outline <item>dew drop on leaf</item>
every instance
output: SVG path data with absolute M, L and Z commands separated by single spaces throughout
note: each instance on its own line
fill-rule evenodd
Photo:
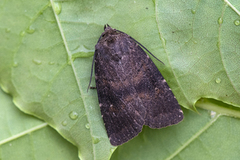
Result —
M 166 46 L 166 40 L 163 38 L 162 37 L 163 45 Z
M 13 65 L 13 67 L 17 67 L 18 66 L 18 62 L 14 62 Z
M 73 120 L 77 119 L 78 117 L 78 113 L 74 111 L 73 111 L 69 113 L 69 117 Z
M 216 112 L 212 111 L 210 113 L 211 118 L 214 118 L 216 116 Z
M 61 12 L 61 8 L 62 9 L 61 3 L 59 3 L 55 2 L 53 6 L 55 12 L 58 16 Z
M 218 22 L 220 25 L 224 22 L 223 21 L 222 17 L 220 17 L 218 18 Z
M 113 153 L 115 149 L 113 148 L 111 148 L 110 151 L 110 153 Z
M 88 123 L 84 126 L 88 129 L 90 128 L 90 127 L 89 123 Z
M 234 23 L 236 26 L 240 25 L 240 20 L 235 20 Z
M 31 26 L 30 25 L 26 31 L 27 33 L 31 34 L 35 32 L 35 28 L 34 28 Z
M 68 63 L 66 64 L 71 65 L 72 64 L 72 60 L 71 57 L 68 56 L 68 62 L 67 60 Z
M 100 142 L 100 139 L 98 138 L 93 138 L 93 143 L 96 144 Z
M 20 36 L 22 36 L 22 38 L 25 34 L 25 31 L 21 31 L 23 32 L 20 32 Z
M 192 14 L 195 14 L 196 12 L 197 11 L 193 9 L 191 10 Z
M 42 61 L 41 60 L 33 59 L 32 61 L 37 65 L 43 64 L 42 63 Z
M 221 79 L 219 78 L 217 78 L 216 81 L 216 83 L 219 83 L 217 84 L 221 83 Z
M 68 125 L 67 124 L 67 121 L 65 119 L 61 124 L 64 126 Z

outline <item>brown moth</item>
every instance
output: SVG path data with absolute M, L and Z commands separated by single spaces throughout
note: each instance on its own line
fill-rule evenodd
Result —
M 100 109 L 108 136 L 111 144 L 115 146 L 123 144 L 139 134 L 141 131 L 144 124 L 152 128 L 160 128 L 179 123 L 183 118 L 183 113 L 171 90 L 163 77 L 155 65 L 142 48 L 149 52 L 154 58 L 158 59 L 153 55 L 143 46 L 127 34 L 112 28 L 108 25 L 104 25 L 104 31 L 100 37 L 95 47 L 95 52 L 92 67 L 95 62 L 95 77 Z

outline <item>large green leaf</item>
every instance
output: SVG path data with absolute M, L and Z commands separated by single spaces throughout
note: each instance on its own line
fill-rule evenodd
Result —
M 50 127 L 44 122 L 40 120 L 29 115 L 24 114 L 20 110 L 16 108 L 12 102 L 12 98 L 0 89 L 0 143 L 0 160 L 33 160 L 31 159 L 39 160 L 47 159 L 70 160 L 77 160 L 77 148 L 68 142 L 59 135 L 55 130 Z
M 237 2 L 221 1 L 214 0 L 209 2 L 201 1 L 192 1 L 188 2 L 178 1 L 144 1 L 140 0 L 132 1 L 123 0 L 119 1 L 93 1 L 89 0 L 63 1 L 56 2 L 44 0 L 40 1 L 27 1 L 0 1 L 0 83 L 2 88 L 13 96 L 14 103 L 23 111 L 41 118 L 54 128 L 65 138 L 77 146 L 79 150 L 79 158 L 84 159 L 109 159 L 115 148 L 109 143 L 98 106 L 96 91 L 91 89 L 87 94 L 87 88 L 89 80 L 94 46 L 103 30 L 103 25 L 107 23 L 111 26 L 127 33 L 140 42 L 162 61 L 165 65 L 154 61 L 172 89 L 179 103 L 185 108 L 195 110 L 195 103 L 201 98 L 210 98 L 227 103 L 219 106 L 219 102 L 210 100 L 200 101 L 201 108 L 210 109 L 222 114 L 240 117 L 238 110 L 240 103 L 240 84 L 238 68 L 240 68 L 239 39 L 240 28 L 239 8 Z M 153 131 L 157 135 L 165 134 L 181 143 L 172 145 L 173 149 L 167 149 L 166 157 L 182 158 L 184 153 L 201 157 L 202 152 L 192 152 L 189 148 L 194 136 L 195 150 L 202 150 L 207 143 L 203 145 L 195 139 L 208 130 L 201 130 L 210 123 L 209 114 L 205 111 L 200 115 L 193 112 L 188 114 L 189 110 L 185 110 L 185 120 L 180 125 Z M 125 148 L 135 156 L 143 157 L 138 152 L 131 150 L 132 146 L 139 145 L 140 141 L 139 137 L 120 147 L 114 158 L 119 157 L 119 153 Z M 157 140 L 152 135 L 153 130 L 146 127 L 141 135 L 147 136 L 146 143 L 153 141 L 160 145 L 165 145 L 161 138 Z M 222 128 L 230 118 L 232 125 L 236 125 L 236 134 L 238 128 L 237 123 L 238 119 L 218 116 L 214 119 Z M 156 146 L 150 149 L 144 148 L 150 158 L 155 159 L 149 154 L 159 154 Z M 175 138 L 170 134 L 172 130 L 179 135 Z M 210 141 L 209 137 L 214 136 L 214 131 L 203 142 Z M 226 134 L 227 130 L 222 129 L 221 134 Z M 218 130 L 212 126 L 208 126 L 213 130 Z M 179 128 L 185 128 L 184 132 L 181 132 Z M 203 123 L 198 125 L 197 119 Z M 182 151 L 187 149 L 188 147 L 189 153 Z M 196 130 L 191 131 L 192 127 Z

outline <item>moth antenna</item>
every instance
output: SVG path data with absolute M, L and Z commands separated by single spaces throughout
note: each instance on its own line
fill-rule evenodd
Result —
M 146 48 L 140 43 L 136 40 L 130 36 L 128 36 L 143 48 L 157 60 L 163 64 L 166 65 L 164 63 L 155 56 Z M 121 33 L 125 34 L 127 33 L 121 32 L 123 31 L 115 30 Z
M 142 47 L 150 54 L 157 60 L 163 64 L 166 65 L 164 63 L 155 56 L 146 48 L 140 43 L 130 36 L 131 40 L 132 39 L 138 44 Z
M 87 90 L 88 93 L 88 89 L 89 90 L 92 78 L 93 70 L 95 58 L 95 52 L 94 54 L 92 63 L 91 72 L 89 84 Z M 101 37 L 100 36 L 100 38 L 101 38 Z
M 99 38 L 97 44 L 103 36 L 104 33 L 103 32 Z

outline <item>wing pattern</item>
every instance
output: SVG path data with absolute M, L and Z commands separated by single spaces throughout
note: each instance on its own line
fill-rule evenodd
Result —
M 183 119 L 183 115 L 179 105 L 172 92 L 161 74 L 153 62 L 140 46 L 132 39 L 128 35 L 111 28 L 112 27 L 107 27 L 101 37 L 95 48 L 95 77 L 99 103 L 103 119 L 111 144 L 115 146 L 123 144 L 137 135 L 141 132 L 143 125 L 147 125 L 152 128 L 160 128 L 175 124 L 179 122 Z

